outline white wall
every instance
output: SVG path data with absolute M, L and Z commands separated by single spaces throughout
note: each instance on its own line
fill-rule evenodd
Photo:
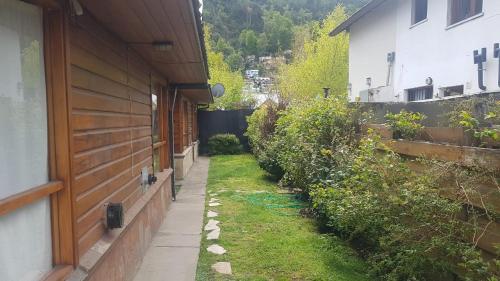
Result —
M 365 81 L 365 77 L 376 77 L 371 87 L 379 87 L 379 78 L 386 77 L 387 67 L 385 56 L 388 51 L 379 47 L 372 49 L 370 42 L 375 41 L 374 36 L 381 37 L 377 40 L 391 40 L 385 31 L 394 29 L 392 21 L 395 20 L 395 45 L 396 57 L 394 83 L 394 94 L 388 94 L 384 97 L 375 97 L 377 101 L 405 101 L 405 89 L 425 86 L 425 79 L 430 76 L 434 82 L 434 93 L 438 94 L 439 88 L 460 85 L 465 85 L 464 94 L 474 94 L 482 91 L 478 88 L 477 75 L 477 65 L 473 64 L 473 50 L 487 47 L 487 59 L 485 77 L 486 92 L 500 91 L 498 84 L 499 60 L 493 58 L 493 43 L 500 43 L 500 34 L 497 30 L 500 26 L 500 2 L 496 0 L 484 0 L 483 7 L 484 14 L 478 17 L 451 28 L 447 26 L 448 1 L 444 0 L 435 1 L 428 1 L 428 20 L 411 28 L 411 0 L 391 0 L 386 2 L 385 7 L 381 7 L 353 25 L 351 29 L 350 80 L 352 84 L 353 96 L 357 96 L 359 91 L 367 88 Z M 371 66 L 363 67 L 362 62 Z M 385 22 L 384 28 L 379 26 Z M 393 9 L 386 9 L 389 5 Z
M 397 6 L 391 1 L 387 1 L 377 9 L 367 14 L 357 22 L 351 26 L 350 31 L 349 64 L 349 81 L 352 87 L 350 93 L 351 100 L 358 96 L 360 91 L 368 89 L 366 82 L 367 77 L 372 78 L 372 88 L 375 88 L 386 85 L 387 73 L 388 66 L 387 61 L 387 53 L 395 51 L 396 47 L 396 18 L 388 15 L 395 15 Z

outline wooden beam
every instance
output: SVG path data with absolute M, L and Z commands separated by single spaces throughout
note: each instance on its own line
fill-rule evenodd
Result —
M 62 5 L 59 0 L 23 0 L 23 1 L 40 7 L 50 9 L 59 9 L 63 6 Z
M 46 184 L 41 185 L 28 190 L 0 200 L 0 216 L 2 216 L 18 209 L 27 205 L 35 202 L 56 192 L 60 190 L 64 187 L 62 182 L 58 181 L 54 181 Z
M 46 277 L 41 280 L 46 281 L 63 281 L 67 279 L 67 278 L 71 273 L 73 269 L 74 268 L 70 265 L 59 265 L 55 267 L 46 275 Z
M 49 116 L 50 170 L 50 176 L 52 180 L 60 180 L 63 184 L 64 188 L 52 196 L 51 204 L 52 218 L 53 261 L 55 265 L 64 264 L 73 266 L 77 264 L 76 241 L 75 233 L 74 206 L 75 199 L 71 187 L 71 168 L 72 164 L 71 157 L 71 134 L 69 100 L 69 45 L 67 34 L 68 30 L 67 23 L 67 16 L 62 9 L 52 10 L 46 9 L 44 16 L 44 35 L 45 63 Z

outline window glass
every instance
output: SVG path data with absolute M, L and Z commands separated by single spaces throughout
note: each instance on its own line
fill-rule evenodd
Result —
M 43 54 L 43 29 L 42 12 L 40 8 L 18 0 L 0 0 L 0 135 L 0 143 L 0 200 L 48 182 L 49 178 L 47 113 L 46 94 Z M 47 198 L 0 217 L 0 280 L 37 280 L 52 268 L 50 208 L 50 202 Z
M 412 20 L 412 24 L 415 24 L 424 20 L 427 19 L 428 0 L 414 0 L 413 3 Z
M 152 127 L 153 125 L 152 131 L 153 139 L 153 143 L 160 141 L 160 133 L 159 116 L 158 99 L 158 95 L 153 93 L 152 98 Z
M 158 148 L 154 150 L 153 157 L 153 165 L 154 173 L 158 173 L 162 170 L 160 166 L 160 148 Z
M 0 140 L 0 178 L 2 182 L 0 186 L 0 199 L 7 197 L 48 182 L 48 145 L 46 93 L 43 54 L 42 14 L 40 10 L 34 6 L 13 0 L 0 0 L 0 126 L 0 132 L 2 136 Z
M 411 89 L 407 90 L 408 96 L 408 100 L 409 102 L 414 101 L 425 100 L 434 98 L 433 97 L 433 87 L 431 86 L 425 86 L 427 87 L 423 87 Z
M 450 13 L 449 22 L 450 25 L 461 21 L 478 14 L 482 12 L 483 0 L 451 0 L 449 10 L 450 8 L 449 15 Z

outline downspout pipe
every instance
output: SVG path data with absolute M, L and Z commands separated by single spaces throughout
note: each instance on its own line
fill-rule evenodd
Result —
M 498 80 L 498 85 L 500 88 L 500 43 L 495 43 L 494 46 L 494 58 L 499 58 L 499 63 Z
M 473 55 L 474 59 L 474 63 L 478 65 L 478 83 L 479 89 L 483 90 L 484 92 L 487 88 L 484 84 L 484 78 L 483 74 L 485 69 L 484 70 L 483 63 L 487 62 L 486 61 L 486 48 L 482 48 L 480 53 L 479 54 L 479 50 L 474 50 Z
M 170 161 L 172 166 L 173 174 L 172 172 L 171 183 L 172 197 L 174 201 L 176 200 L 175 179 L 175 159 L 174 155 L 175 151 L 174 140 L 174 112 L 177 95 L 178 91 L 178 87 L 174 87 L 174 92 L 172 104 L 169 113 L 169 130 L 170 150 Z

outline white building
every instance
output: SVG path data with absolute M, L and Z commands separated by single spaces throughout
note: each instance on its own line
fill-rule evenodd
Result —
M 357 12 L 331 32 L 332 37 L 346 30 L 350 34 L 349 61 L 349 94 L 352 101 L 357 100 L 375 102 L 401 102 L 447 98 L 458 95 L 468 95 L 487 92 L 500 92 L 500 71 L 498 53 L 496 43 L 500 43 L 500 0 L 373 0 Z M 474 50 L 481 52 L 486 47 L 486 56 L 478 60 L 484 61 L 482 71 L 478 71 L 478 65 L 474 59 Z

